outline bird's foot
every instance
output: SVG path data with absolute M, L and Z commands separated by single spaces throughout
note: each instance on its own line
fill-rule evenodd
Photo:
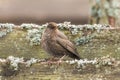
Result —
M 43 64 L 51 65 L 56 64 L 61 62 L 57 60 L 59 59 L 58 58 L 51 58 L 47 59 L 44 63 L 43 61 Z
M 45 60 L 47 61 L 41 62 L 42 64 L 53 65 L 60 65 L 63 61 L 63 57 L 59 59 L 57 58 L 52 58 Z

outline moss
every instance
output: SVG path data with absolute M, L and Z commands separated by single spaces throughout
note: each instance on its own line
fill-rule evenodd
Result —
M 115 74 L 119 74 L 120 69 L 119 68 L 109 69 L 109 67 L 106 67 L 99 70 L 93 69 L 94 68 L 90 66 L 89 69 L 86 69 L 82 71 L 80 69 L 76 69 L 76 65 L 62 64 L 60 66 L 54 65 L 48 66 L 50 65 L 44 65 L 37 63 L 39 64 L 32 65 L 32 67 L 30 68 L 25 68 L 21 67 L 18 75 L 11 77 L 3 77 L 2 76 L 3 80 L 7 79 L 8 80 L 46 80 L 90 80 L 94 79 L 111 80 L 119 80 L 120 77 L 118 76 L 112 75 L 113 73 Z M 1 57 L 5 58 L 11 55 L 14 56 L 29 58 L 33 57 L 36 58 L 46 58 L 51 57 L 41 49 L 40 45 L 38 46 L 32 46 L 28 43 L 30 42 L 26 40 L 27 31 L 17 30 L 14 29 L 13 31 L 2 38 L 0 38 L 0 53 Z M 119 31 L 115 31 L 109 32 L 103 31 L 95 36 L 90 42 L 83 45 L 77 46 L 78 51 L 80 55 L 84 58 L 92 59 L 96 57 L 100 57 L 104 56 L 109 55 L 117 59 L 120 59 L 120 33 Z M 68 31 L 64 31 L 67 36 L 73 41 L 78 35 L 71 36 Z M 109 78 L 110 77 L 112 78 Z
M 0 39 L 0 45 L 1 43 L 0 48 L 0 53 L 1 57 L 6 57 L 10 55 L 17 56 L 21 57 L 19 56 L 30 57 L 35 57 L 40 58 L 40 55 L 38 54 L 42 54 L 43 56 L 43 50 L 39 47 L 41 46 L 30 46 L 28 41 L 26 40 L 26 36 L 27 32 L 19 30 L 16 31 L 15 29 L 14 31 L 10 33 L 6 36 L 4 36 L 4 37 Z

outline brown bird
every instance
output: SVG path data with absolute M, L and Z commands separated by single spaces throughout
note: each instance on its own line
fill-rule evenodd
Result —
M 69 40 L 65 34 L 58 30 L 57 24 L 54 22 L 50 22 L 47 27 L 42 36 L 41 45 L 44 50 L 51 55 L 55 57 L 58 57 L 62 58 L 64 56 L 68 56 L 74 59 L 79 59 L 77 60 L 81 59 L 78 53 L 74 44 Z

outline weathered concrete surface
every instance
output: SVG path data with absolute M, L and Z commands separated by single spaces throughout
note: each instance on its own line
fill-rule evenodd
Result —
M 29 68 L 27 68 L 23 66 L 22 65 L 19 72 L 16 76 L 6 77 L 2 77 L 2 80 L 24 80 L 119 80 L 120 78 L 119 73 L 120 75 L 120 67 L 112 67 L 106 66 L 99 69 L 95 69 L 94 67 L 90 67 L 84 70 L 83 70 L 76 68 L 76 66 L 68 64 L 54 65 L 45 65 L 38 63 L 33 65 Z M 96 57 L 100 57 L 108 55 L 115 58 L 115 59 L 120 60 L 120 34 L 119 30 L 115 31 L 115 30 L 113 31 L 103 31 L 95 36 L 89 43 L 79 46 L 77 46 L 78 50 L 78 51 L 83 58 L 93 59 Z M 0 38 L 0 57 L 7 58 L 9 55 L 22 57 L 29 58 L 33 57 L 36 58 L 45 58 L 50 57 L 39 47 L 41 46 L 30 46 L 28 41 L 27 41 L 25 37 L 27 32 L 22 30 L 17 30 L 13 29 L 15 30 L 13 31 L 2 38 Z

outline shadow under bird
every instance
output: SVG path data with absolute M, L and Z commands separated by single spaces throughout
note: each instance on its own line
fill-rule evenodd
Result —
M 74 44 L 69 40 L 65 34 L 58 30 L 57 24 L 54 22 L 50 22 L 44 32 L 42 36 L 41 45 L 41 46 L 46 52 L 54 57 L 57 57 L 62 58 L 64 56 L 68 56 L 74 59 L 78 59 L 78 60 L 82 58 L 80 57 Z

